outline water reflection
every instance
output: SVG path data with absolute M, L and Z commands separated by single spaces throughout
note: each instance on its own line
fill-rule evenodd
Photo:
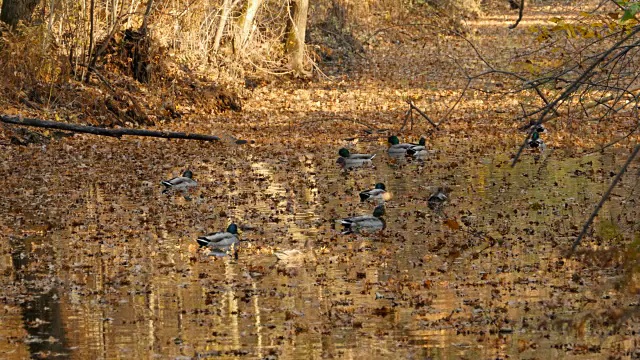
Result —
M 81 191 L 65 192 L 53 181 L 42 184 L 42 179 L 22 173 L 24 192 L 7 196 L 10 215 L 2 214 L 2 224 L 23 231 L 40 226 L 44 235 L 14 238 L 4 249 L 2 284 L 19 283 L 25 296 L 14 313 L 2 315 L 2 323 L 30 336 L 0 336 L 1 347 L 10 349 L 8 358 L 25 358 L 25 348 L 31 353 L 69 354 L 72 358 L 215 357 L 277 357 L 286 359 L 331 357 L 431 358 L 487 357 L 559 356 L 558 341 L 597 343 L 602 340 L 595 334 L 578 335 L 569 329 L 555 331 L 551 322 L 561 316 L 558 303 L 569 302 L 584 296 L 600 300 L 601 295 L 586 286 L 564 291 L 571 280 L 557 273 L 562 239 L 571 237 L 582 220 L 585 204 L 592 204 L 606 187 L 605 177 L 616 159 L 594 157 L 589 166 L 584 159 L 562 160 L 552 156 L 541 166 L 531 157 L 511 169 L 507 155 L 489 155 L 475 162 L 462 156 L 445 159 L 437 153 L 423 160 L 400 164 L 381 154 L 375 169 L 360 169 L 344 174 L 333 163 L 334 151 L 328 149 L 306 154 L 284 154 L 270 158 L 247 153 L 246 158 L 191 154 L 201 188 L 193 201 L 162 195 L 153 180 L 154 169 L 139 163 L 140 173 L 122 172 L 124 185 L 108 182 L 104 173 L 85 174 L 90 180 L 78 183 Z M 387 229 L 384 236 L 340 236 L 332 224 L 338 218 L 372 211 L 372 204 L 359 202 L 358 192 L 383 181 L 394 197 L 387 203 Z M 226 257 L 215 260 L 197 251 L 196 236 L 225 227 L 230 219 L 245 227 L 239 261 Z M 278 262 L 272 252 L 279 249 L 300 249 L 310 239 L 316 259 L 291 266 Z M 440 216 L 428 210 L 427 197 L 439 186 L 452 187 L 451 199 Z M 622 214 L 613 201 L 604 210 L 604 214 Z M 75 177 L 54 171 L 45 177 Z M 74 159 L 61 157 L 63 165 L 72 167 Z M 551 334 L 551 338 L 540 337 L 540 328 Z
M 37 236 L 30 236 L 23 239 L 10 239 L 14 282 L 25 285 L 25 292 L 30 295 L 20 302 L 22 326 L 29 334 L 25 341 L 32 357 L 66 356 L 70 351 L 67 344 L 64 328 L 64 320 L 54 274 L 49 272 L 49 266 L 41 262 L 56 262 L 52 255 L 48 258 L 47 253 L 42 250 L 47 239 Z

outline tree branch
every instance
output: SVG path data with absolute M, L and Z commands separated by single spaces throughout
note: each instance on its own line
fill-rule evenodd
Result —
M 517 27 L 518 23 L 519 24 L 523 17 L 524 8 L 525 0 L 521 0 L 519 7 L 519 15 L 515 23 L 513 24 L 508 27 L 509 29 L 513 29 Z
M 119 138 L 124 135 L 165 138 L 169 139 L 173 138 L 206 141 L 219 141 L 220 137 L 201 134 L 192 134 L 180 132 L 160 131 L 155 131 L 149 130 L 124 128 L 110 129 L 91 126 L 73 124 L 30 118 L 24 118 L 16 116 L 1 115 L 0 119 L 2 122 L 26 126 L 30 126 L 44 128 L 49 128 L 70 131 L 80 133 L 87 133 L 97 135 L 115 137 Z
M 559 103 L 567 99 L 571 93 L 575 92 L 583 83 L 586 79 L 592 75 L 595 68 L 605 60 L 611 53 L 620 48 L 622 44 L 640 32 L 640 26 L 636 26 L 632 31 L 628 32 L 626 36 L 618 41 L 618 42 L 602 53 L 594 60 L 592 64 L 587 67 L 578 78 L 569 85 L 558 97 L 545 107 L 535 124 L 528 133 L 512 162 L 511 167 L 515 166 L 527 144 L 530 137 L 537 127 L 546 121 L 545 118 Z
M 633 160 L 637 155 L 640 150 L 640 144 L 638 144 L 633 151 L 623 166 L 614 179 L 612 183 L 605 193 L 589 218 L 586 223 L 585 223 L 581 232 L 574 242 L 570 251 L 567 257 L 569 257 L 572 255 L 586 233 L 591 224 L 606 201 L 624 173 L 625 173 L 628 166 Z
M 433 126 L 437 129 L 438 127 L 438 125 L 432 121 L 429 117 L 416 106 L 415 105 L 412 100 L 407 100 L 407 102 L 411 108 L 412 109 L 414 109 L 422 116 Z

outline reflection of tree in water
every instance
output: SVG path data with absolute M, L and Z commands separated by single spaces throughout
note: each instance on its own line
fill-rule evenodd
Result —
M 69 350 L 66 341 L 57 288 L 50 286 L 51 282 L 47 280 L 48 274 L 45 269 L 35 265 L 31 256 L 24 254 L 33 254 L 46 256 L 44 251 L 31 251 L 33 242 L 41 242 L 41 238 L 28 237 L 23 240 L 11 240 L 11 251 L 12 262 L 15 272 L 15 281 L 22 283 L 27 293 L 36 295 L 28 295 L 27 300 L 20 303 L 24 325 L 29 335 L 27 342 L 32 356 L 38 358 L 47 357 L 51 354 L 68 354 Z

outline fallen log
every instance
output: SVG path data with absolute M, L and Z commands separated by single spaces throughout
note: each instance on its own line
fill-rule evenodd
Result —
M 20 116 L 15 116 L 1 115 L 0 119 L 2 122 L 26 126 L 63 130 L 79 133 L 87 133 L 97 135 L 115 137 L 119 138 L 124 135 L 150 137 L 154 137 L 172 139 L 184 139 L 206 141 L 219 141 L 220 137 L 208 135 L 166 131 L 158 131 L 138 129 L 122 128 L 110 129 L 98 127 L 65 123 L 38 119 L 34 118 L 24 118 Z M 238 143 L 244 140 L 239 140 L 235 142 Z

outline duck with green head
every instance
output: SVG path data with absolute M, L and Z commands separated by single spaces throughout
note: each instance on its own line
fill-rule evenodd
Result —
M 423 153 L 426 153 L 426 139 L 422 136 L 417 144 L 411 143 L 400 143 L 399 138 L 393 135 L 388 138 L 389 147 L 388 150 L 389 155 L 394 156 L 408 156 L 413 157 L 423 155 Z
M 339 220 L 344 229 L 343 228 L 342 234 L 363 233 L 372 233 L 386 228 L 386 222 L 382 217 L 385 213 L 385 206 L 382 204 L 375 207 L 372 215 L 367 215 L 352 217 Z
M 161 181 L 161 184 L 165 186 L 165 189 L 161 192 L 164 194 L 174 190 L 181 191 L 186 194 L 191 188 L 197 187 L 197 182 L 191 178 L 194 176 L 190 170 L 187 170 L 183 172 L 182 176 L 171 178 L 173 179 L 165 180 Z
M 338 164 L 344 169 L 350 169 L 364 166 L 368 166 L 372 165 L 372 161 L 376 154 L 351 154 L 348 149 L 342 147 L 339 151 L 340 156 L 336 162 Z
M 378 200 L 378 204 L 384 202 L 386 194 L 387 194 L 385 185 L 382 183 L 377 183 L 373 189 L 363 191 L 359 193 L 360 198 L 361 202 Z
M 534 131 L 531 136 L 531 138 L 528 142 L 529 147 L 532 149 L 536 149 L 542 152 L 546 149 L 546 146 L 540 137 L 540 136 L 538 131 Z
M 226 231 L 217 232 L 198 237 L 196 240 L 201 247 L 209 247 L 212 251 L 209 255 L 225 255 L 229 253 L 234 253 L 234 256 L 237 260 L 238 254 L 238 246 L 240 242 L 238 235 L 238 228 L 236 224 L 232 223 L 227 227 Z

